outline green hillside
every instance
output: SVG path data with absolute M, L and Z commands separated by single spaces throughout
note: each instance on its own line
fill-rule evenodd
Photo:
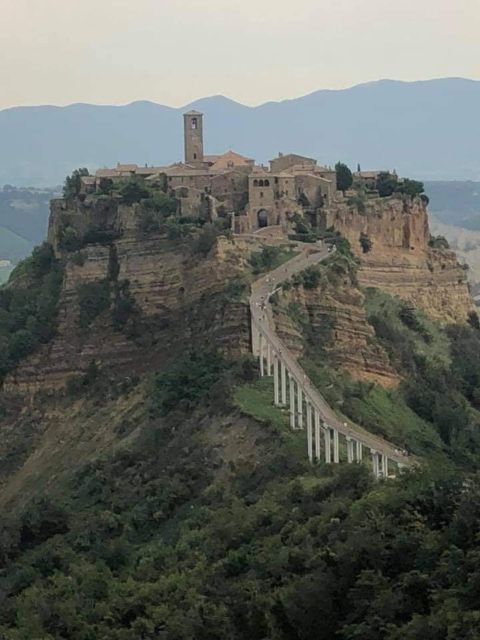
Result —
M 93 362 L 84 374 L 71 377 L 63 390 L 37 395 L 31 408 L 19 409 L 14 398 L 4 398 L 0 455 L 0 510 L 0 637 L 9 640 L 134 640 L 142 639 L 191 640 L 408 640 L 477 640 L 480 627 L 478 533 L 480 525 L 480 411 L 480 329 L 477 324 L 442 328 L 393 297 L 366 290 L 365 310 L 374 332 L 371 343 L 383 348 L 403 381 L 395 391 L 353 381 L 339 372 L 324 349 L 333 337 L 313 331 L 308 319 L 295 314 L 308 354 L 312 378 L 347 416 L 408 445 L 420 457 L 420 464 L 393 480 L 375 482 L 368 464 L 310 465 L 305 455 L 305 432 L 289 430 L 287 412 L 272 405 L 271 380 L 259 380 L 258 364 L 249 356 L 225 357 L 207 327 L 202 345 L 192 352 L 177 325 L 152 366 L 126 376 L 114 367 L 101 369 Z M 4 372 L 55 337 L 62 266 L 46 245 L 16 269 L 8 293 L 0 298 L 0 313 Z M 355 286 L 355 268 L 341 255 L 322 266 L 308 284 L 320 296 L 337 281 Z M 89 333 L 110 327 L 113 340 L 118 306 L 91 286 L 88 299 L 79 293 L 79 304 L 100 320 L 88 326 Z M 7 508 L 11 476 L 35 450 L 30 487 Z M 213 301 L 205 297 L 195 312 L 196 321 L 207 317 Z M 290 287 L 301 292 L 306 278 L 293 278 Z M 221 298 L 223 305 L 240 305 L 231 293 Z M 142 343 L 146 335 L 124 336 Z M 154 345 L 144 341 L 145 358 Z M 278 296 L 277 313 L 284 312 Z

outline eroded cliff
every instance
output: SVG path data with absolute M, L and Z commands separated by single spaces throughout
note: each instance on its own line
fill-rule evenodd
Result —
M 331 228 L 347 238 L 355 255 L 361 260 L 358 275 L 359 284 L 364 287 L 377 287 L 393 295 L 397 295 L 425 312 L 428 316 L 445 324 L 465 321 L 474 309 L 468 287 L 466 274 L 453 251 L 429 247 L 430 237 L 427 208 L 422 198 L 408 199 L 390 197 L 367 200 L 360 206 L 349 205 L 347 201 L 335 204 L 323 213 L 322 223 L 325 229 Z

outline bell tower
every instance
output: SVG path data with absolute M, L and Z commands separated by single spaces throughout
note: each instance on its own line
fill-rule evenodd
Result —
M 203 114 L 196 111 L 191 111 L 184 114 L 184 134 L 185 156 L 185 164 L 191 164 L 199 163 L 203 162 Z

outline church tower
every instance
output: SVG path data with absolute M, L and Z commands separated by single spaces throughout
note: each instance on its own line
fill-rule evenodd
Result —
M 184 114 L 184 133 L 185 155 L 185 164 L 191 164 L 199 163 L 203 162 L 203 114 L 196 111 L 191 111 Z

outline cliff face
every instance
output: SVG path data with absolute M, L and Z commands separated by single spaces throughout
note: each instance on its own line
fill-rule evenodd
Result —
M 77 254 L 63 252 L 65 272 L 60 301 L 58 334 L 51 342 L 22 363 L 5 381 L 4 389 L 8 392 L 30 392 L 63 386 L 70 375 L 84 371 L 93 360 L 118 372 L 125 368 L 126 375 L 160 367 L 174 346 L 178 352 L 178 341 L 183 340 L 186 349 L 210 340 L 234 356 L 249 351 L 249 319 L 247 302 L 236 296 L 229 296 L 225 285 L 244 275 L 246 246 L 240 242 L 235 243 L 222 237 L 207 256 L 198 256 L 180 242 L 177 247 L 158 234 L 142 234 L 137 230 L 135 207 L 118 206 L 110 200 L 101 200 L 88 205 L 67 205 L 62 201 L 53 201 L 48 236 L 58 255 L 62 255 L 60 240 L 66 228 L 73 229 L 81 235 L 87 233 L 94 239 L 106 234 L 110 235 L 109 243 L 94 242 L 83 247 Z M 88 283 L 104 282 L 112 278 L 112 270 L 117 283 L 128 281 L 128 290 L 135 303 L 139 327 L 133 337 L 128 331 L 113 329 L 110 312 L 101 313 L 87 329 L 79 326 L 79 287 Z
M 364 213 L 346 203 L 337 203 L 323 213 L 324 228 L 332 227 L 349 240 L 353 251 L 360 258 L 359 285 L 366 287 L 377 287 L 391 294 L 396 295 L 418 307 L 430 317 L 443 323 L 465 322 L 474 307 L 470 296 L 465 272 L 459 264 L 453 251 L 429 248 L 428 243 L 430 235 L 426 205 L 418 198 L 409 202 L 393 197 L 366 201 Z
M 275 308 L 275 322 L 278 333 L 282 340 L 297 357 L 308 354 L 310 348 L 322 349 L 330 364 L 343 370 L 356 379 L 379 384 L 385 387 L 395 386 L 400 380 L 388 361 L 388 357 L 381 347 L 373 343 L 374 330 L 367 320 L 364 305 L 364 297 L 347 275 L 333 282 L 323 281 L 317 289 L 306 289 L 302 286 L 294 287 L 283 293 L 278 304 Z M 302 324 L 304 328 L 303 335 L 308 335 L 310 345 L 306 348 L 302 333 Z

